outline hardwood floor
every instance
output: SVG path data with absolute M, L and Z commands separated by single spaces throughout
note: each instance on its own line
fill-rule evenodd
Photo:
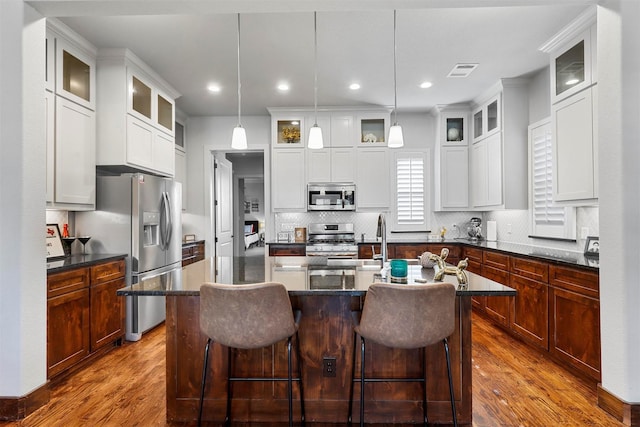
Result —
M 606 427 L 624 426 L 596 406 L 596 387 L 570 373 L 491 325 L 481 317 L 473 315 L 473 427 L 601 426 Z M 50 402 L 22 421 L 10 423 L 0 423 L 2 427 L 17 426 L 33 427 L 40 426 L 173 426 L 165 421 L 165 327 L 160 326 L 145 335 L 142 342 L 125 344 L 52 387 Z M 322 427 L 319 423 L 312 426 Z

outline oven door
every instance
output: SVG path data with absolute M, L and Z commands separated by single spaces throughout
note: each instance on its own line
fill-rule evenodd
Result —
M 344 290 L 355 289 L 355 268 L 343 267 L 334 268 L 326 266 L 315 268 L 309 267 L 308 274 L 308 282 L 310 290 Z

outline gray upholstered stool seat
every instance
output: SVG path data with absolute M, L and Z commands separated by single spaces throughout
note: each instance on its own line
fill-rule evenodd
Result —
M 263 283 L 244 285 L 228 285 L 212 283 L 204 283 L 200 289 L 200 329 L 208 338 L 205 349 L 198 423 L 200 426 L 208 366 L 208 354 L 211 343 L 215 342 L 228 347 L 227 404 L 225 423 L 230 424 L 232 381 L 288 381 L 289 426 L 293 425 L 292 384 L 295 380 L 299 385 L 302 424 L 305 420 L 303 390 L 301 378 L 301 363 L 298 336 L 299 311 L 295 318 L 287 291 L 282 283 Z M 248 349 L 255 349 L 269 346 L 287 339 L 288 369 L 288 378 L 236 378 L 232 376 L 231 348 Z M 298 374 L 297 378 L 292 378 L 292 363 L 291 352 L 293 335 L 295 337 Z
M 426 369 L 423 364 L 423 378 L 365 378 L 365 341 L 370 340 L 390 348 L 411 349 L 422 349 L 423 353 L 426 347 L 439 342 L 443 342 L 446 356 L 452 414 L 454 425 L 457 426 L 451 367 L 447 337 L 451 335 L 455 328 L 455 286 L 449 283 L 414 285 L 375 283 L 368 288 L 360 320 L 355 319 L 356 323 L 354 330 L 353 369 L 350 396 L 348 422 L 352 423 L 353 390 L 354 382 L 360 381 L 360 425 L 364 426 L 364 404 L 365 382 L 402 381 L 417 381 L 422 383 L 423 393 L 423 409 L 424 425 L 427 426 Z M 360 378 L 355 378 L 356 341 L 359 334 L 361 341 L 361 367 Z

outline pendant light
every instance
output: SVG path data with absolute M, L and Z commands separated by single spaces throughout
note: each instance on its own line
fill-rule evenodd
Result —
M 393 37 L 394 45 L 394 124 L 390 128 L 389 132 L 388 145 L 389 148 L 398 148 L 404 146 L 402 130 L 401 126 L 397 123 L 397 76 L 396 45 L 396 34 L 397 30 L 396 17 L 396 11 L 394 8 L 394 39 Z
M 309 133 L 308 146 L 311 149 L 323 149 L 323 144 L 322 131 L 317 122 L 317 16 L 317 12 L 314 12 L 314 106 L 315 120 L 314 124 L 311 128 Z
M 241 126 L 241 90 L 240 67 L 240 13 L 237 16 L 237 77 L 238 99 L 238 125 L 234 128 L 232 136 L 232 141 L 231 145 L 233 149 L 241 149 L 239 150 L 247 149 L 247 141 L 245 129 Z

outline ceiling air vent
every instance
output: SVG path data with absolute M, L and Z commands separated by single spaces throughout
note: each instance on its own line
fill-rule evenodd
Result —
M 471 72 L 477 68 L 479 64 L 475 63 L 457 63 L 449 73 L 446 77 L 459 78 L 463 78 L 468 76 Z

